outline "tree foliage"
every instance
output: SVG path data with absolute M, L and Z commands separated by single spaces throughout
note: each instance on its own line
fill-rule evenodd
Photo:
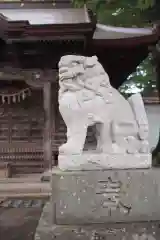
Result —
M 129 96 L 139 89 L 139 92 L 141 92 L 143 96 L 151 96 L 153 93 L 157 88 L 156 78 L 156 74 L 155 70 L 152 65 L 152 57 L 150 54 L 149 57 L 144 60 L 137 68 L 135 72 L 130 75 L 126 81 L 120 88 L 121 93 L 127 97 Z
M 83 5 L 87 5 L 97 16 L 99 22 L 104 24 L 118 26 L 122 26 L 126 27 L 131 26 L 142 26 L 150 24 L 151 20 L 149 16 L 150 14 L 154 12 L 154 17 L 159 16 L 159 12 L 153 11 L 153 10 L 157 9 L 158 4 L 157 0 L 73 0 L 74 5 L 77 7 L 82 7 Z
M 78 7 L 81 7 L 85 5 L 86 4 L 93 7 L 97 10 L 101 7 L 99 6 L 101 6 L 114 9 L 116 8 L 129 6 L 139 8 L 142 10 L 144 10 L 153 7 L 155 3 L 155 0 L 122 0 L 73 0 L 74 5 Z

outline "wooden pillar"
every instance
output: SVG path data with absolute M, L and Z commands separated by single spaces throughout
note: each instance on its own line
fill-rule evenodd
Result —
M 44 121 L 44 156 L 45 166 L 46 170 L 52 168 L 52 133 L 52 122 L 51 105 L 51 83 L 50 81 L 46 81 L 44 84 L 43 89 L 44 108 L 44 112 L 45 116 Z

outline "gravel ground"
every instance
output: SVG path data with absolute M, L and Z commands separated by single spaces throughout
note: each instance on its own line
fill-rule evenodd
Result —
M 41 209 L 23 209 L 19 208 L 2 209 L 1 207 L 0 212 L 0 239 L 3 240 L 33 240 L 36 228 L 41 214 Z
M 2 207 L 2 203 L 0 209 L 0 240 L 33 240 L 37 225 L 41 215 L 42 209 L 42 207 L 24 207 L 22 204 L 22 207 Z M 25 197 L 24 200 L 26 200 Z

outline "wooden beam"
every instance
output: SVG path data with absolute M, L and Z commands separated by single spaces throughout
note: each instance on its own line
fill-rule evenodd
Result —
M 44 84 L 43 90 L 44 106 L 45 119 L 44 126 L 44 154 L 45 168 L 47 169 L 51 169 L 52 167 L 52 141 L 51 137 L 52 125 L 51 102 L 51 82 L 47 81 Z
M 0 81 L 4 80 L 7 81 L 24 81 L 28 82 L 29 86 L 31 82 L 31 86 L 33 81 L 34 83 L 35 84 L 39 85 L 43 84 L 43 80 L 44 80 L 43 76 L 44 72 L 43 70 L 39 68 L 40 69 L 27 69 L 5 66 L 2 68 L 0 68 Z M 51 76 L 57 76 L 54 74 L 57 74 L 57 70 L 55 69 L 48 69 L 45 73 L 46 75 L 46 73 Z M 52 78 L 50 81 L 57 79 L 53 77 Z M 38 78 L 35 76 L 39 75 L 39 77 Z

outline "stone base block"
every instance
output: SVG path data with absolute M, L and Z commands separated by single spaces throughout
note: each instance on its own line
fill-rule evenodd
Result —
M 64 172 L 55 168 L 52 172 L 52 188 L 54 216 L 56 224 L 71 225 L 98 224 L 121 222 L 155 221 L 160 219 L 160 171 L 155 169 L 123 170 L 112 170 L 78 171 L 66 171 Z
M 123 155 L 125 154 L 101 154 L 95 153 L 87 152 L 80 155 L 59 155 L 58 160 L 59 164 L 59 168 L 64 171 L 67 170 L 95 170 L 99 169 L 103 170 L 108 169 L 124 169 L 143 168 L 149 168 L 151 167 L 152 159 L 150 154 L 136 154 L 138 155 L 129 154 Z
M 47 203 L 40 218 L 38 226 L 36 230 L 35 236 L 34 240 L 92 240 L 160 240 L 160 222 L 151 222 L 131 223 L 120 223 L 97 225 L 62 225 L 64 226 L 58 225 L 52 225 L 50 215 L 51 217 L 51 205 Z

